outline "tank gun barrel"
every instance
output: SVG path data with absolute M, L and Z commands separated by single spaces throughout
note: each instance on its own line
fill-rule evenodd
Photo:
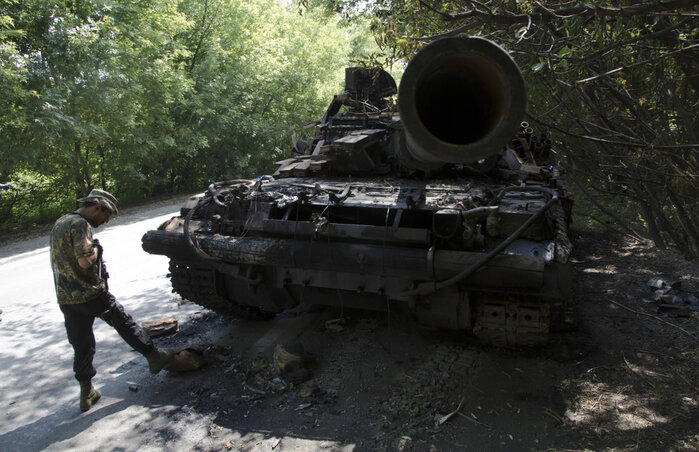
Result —
M 526 107 L 526 96 L 524 83 L 517 65 L 506 51 L 491 41 L 478 37 L 450 37 L 435 41 L 420 50 L 409 63 L 402 78 L 399 94 L 399 110 L 405 133 L 406 148 L 409 154 L 420 165 L 430 167 L 436 164 L 474 162 L 497 154 L 514 136 L 521 123 Z

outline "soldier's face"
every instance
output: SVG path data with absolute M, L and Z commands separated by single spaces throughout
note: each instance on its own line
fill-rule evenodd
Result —
M 111 210 L 103 206 L 99 205 L 94 205 L 90 216 L 86 219 L 92 227 L 98 227 L 103 224 L 107 223 L 110 219 L 111 215 Z
M 101 223 L 100 224 L 108 223 L 110 219 L 112 213 L 111 210 L 105 207 L 100 205 L 100 219 Z

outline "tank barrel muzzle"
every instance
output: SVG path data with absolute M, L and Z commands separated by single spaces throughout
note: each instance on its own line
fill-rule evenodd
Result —
M 399 111 L 405 134 L 407 151 L 413 159 L 430 167 L 437 163 L 465 163 L 478 161 L 496 154 L 511 140 L 520 127 L 526 109 L 526 95 L 523 79 L 515 62 L 505 50 L 491 41 L 478 37 L 450 37 L 434 41 L 419 51 L 409 63 L 403 75 L 399 92 Z

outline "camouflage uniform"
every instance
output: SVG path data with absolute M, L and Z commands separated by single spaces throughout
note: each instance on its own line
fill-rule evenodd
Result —
M 63 216 L 56 221 L 51 234 L 50 252 L 57 298 L 59 305 L 84 303 L 100 294 L 106 290 L 106 282 L 98 276 L 97 262 L 87 269 L 81 268 L 78 263 L 78 258 L 91 256 L 93 252 L 93 244 L 92 229 L 84 218 L 74 211 Z
M 95 340 L 92 328 L 95 318 L 99 317 L 115 329 L 128 344 L 143 355 L 147 355 L 155 350 L 152 340 L 107 290 L 106 281 L 99 276 L 97 262 L 84 270 L 78 263 L 78 258 L 92 256 L 94 245 L 91 226 L 79 213 L 73 212 L 63 216 L 56 221 L 51 234 L 50 245 L 51 260 L 58 303 L 65 318 L 65 325 L 69 341 L 74 348 L 74 366 L 75 378 L 81 382 L 89 381 L 97 373 L 92 363 L 95 352 Z

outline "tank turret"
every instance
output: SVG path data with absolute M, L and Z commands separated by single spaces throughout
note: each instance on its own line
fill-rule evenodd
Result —
M 532 345 L 546 342 L 552 301 L 566 298 L 570 283 L 568 227 L 572 202 L 560 170 L 548 161 L 552 141 L 522 121 L 527 100 L 521 74 L 509 54 L 492 42 L 478 37 L 451 37 L 428 44 L 410 61 L 402 77 L 397 108 L 391 98 L 397 92 L 394 78 L 379 68 L 347 68 L 345 92 L 336 96 L 314 126 L 313 137 L 293 141 L 293 155 L 276 164 L 270 176 L 212 183 L 205 192 L 188 200 L 178 215 L 142 237 L 144 250 L 170 257 L 170 275 L 175 292 L 212 310 L 244 317 L 266 317 L 304 303 L 372 309 L 406 309 L 422 323 L 436 327 L 469 330 L 486 342 L 502 345 Z
M 497 155 L 512 138 L 520 127 L 526 104 L 524 84 L 517 65 L 501 47 L 486 39 L 475 37 L 453 37 L 436 41 L 423 48 L 409 63 L 402 78 L 398 112 L 386 98 L 396 93 L 396 84 L 388 73 L 378 68 L 347 68 L 345 93 L 335 97 L 316 127 L 316 134 L 311 140 L 294 143 L 299 156 L 279 162 L 274 176 L 362 174 L 408 174 L 416 171 L 433 172 L 446 164 L 473 163 Z M 348 110 L 341 113 L 342 106 Z
M 525 111 L 526 99 L 524 84 L 519 69 L 507 52 L 489 40 L 477 37 L 452 37 L 435 41 L 421 50 L 409 63 L 402 78 L 399 102 L 400 116 L 406 138 L 406 149 L 416 161 L 428 163 L 470 163 L 496 155 L 512 138 L 520 126 Z

